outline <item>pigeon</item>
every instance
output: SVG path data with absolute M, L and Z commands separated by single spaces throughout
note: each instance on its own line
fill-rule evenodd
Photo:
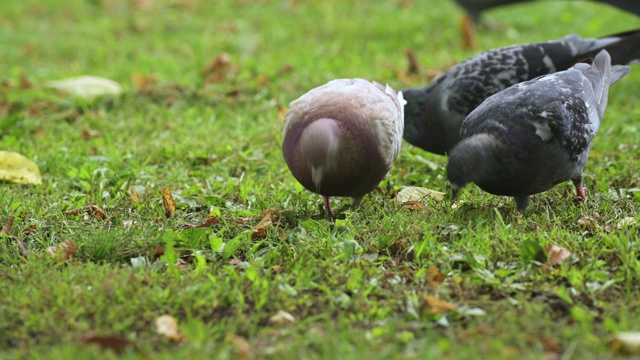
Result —
M 405 123 L 404 138 L 411 144 L 429 152 L 444 155 L 459 141 L 459 129 L 466 116 L 488 97 L 514 84 L 558 71 L 567 69 L 577 62 L 593 57 L 602 49 L 607 49 L 611 54 L 613 64 L 627 64 L 640 59 L 640 29 L 594 39 L 584 39 L 575 34 L 551 41 L 537 43 L 516 45 L 487 51 L 474 56 L 454 66 L 434 80 L 427 87 L 402 89 L 404 96 L 408 103 L 405 109 Z
M 532 0 L 455 0 L 458 5 L 466 12 L 461 20 L 460 24 L 463 38 L 463 42 L 466 48 L 473 49 L 474 40 L 472 27 L 479 22 L 482 12 L 498 7 L 523 2 L 529 2 Z M 615 7 L 621 10 L 640 16 L 640 1 L 636 0 L 594 0 L 597 2 L 604 3 Z
M 576 202 L 586 198 L 586 188 L 582 186 L 583 169 L 587 161 L 592 140 L 596 134 L 607 105 L 609 87 L 629 72 L 630 67 L 621 65 L 611 65 L 611 57 L 605 49 L 595 56 L 592 64 L 579 63 L 567 70 L 544 76 L 514 85 L 490 97 L 466 117 L 461 129 L 461 140 L 450 152 L 446 171 L 452 188 L 454 200 L 460 189 L 471 181 L 488 193 L 514 197 L 518 210 L 523 214 L 529 204 L 529 195 L 543 192 L 564 181 L 572 180 L 577 190 Z
M 297 181 L 307 189 L 324 197 L 324 207 L 326 212 L 335 219 L 329 203 L 329 196 L 353 197 L 353 205 L 357 206 L 365 195 L 375 189 L 379 183 L 389 172 L 401 149 L 404 120 L 404 100 L 401 92 L 396 92 L 388 85 L 384 86 L 362 79 L 337 79 L 311 90 L 291 103 L 285 115 L 282 148 L 284 160 Z

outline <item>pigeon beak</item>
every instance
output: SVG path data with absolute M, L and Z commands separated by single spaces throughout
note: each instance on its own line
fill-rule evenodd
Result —
M 456 185 L 458 184 L 451 184 L 452 194 L 452 201 L 455 201 L 460 190 L 460 186 Z

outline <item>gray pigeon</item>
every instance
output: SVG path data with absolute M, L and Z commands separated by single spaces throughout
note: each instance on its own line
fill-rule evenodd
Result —
M 612 57 L 612 64 L 627 64 L 640 58 L 640 29 L 596 39 L 584 39 L 576 35 L 570 35 L 560 39 L 546 42 L 517 45 L 492 50 L 478 54 L 454 66 L 438 77 L 426 88 L 410 88 L 401 90 L 408 103 L 405 109 L 405 123 L 404 138 L 413 145 L 435 154 L 445 154 L 458 142 L 460 126 L 467 115 L 488 97 L 512 85 L 544 75 L 567 69 L 577 62 L 593 56 L 602 49 L 608 50 Z
M 480 17 L 481 13 L 487 10 L 498 7 L 511 4 L 532 1 L 530 0 L 455 0 L 461 8 L 462 7 L 471 19 L 473 21 L 477 23 Z M 625 11 L 640 15 L 640 1 L 636 0 L 595 0 L 595 1 L 613 6 Z
M 329 196 L 352 196 L 354 205 L 358 205 L 364 196 L 373 190 L 388 173 L 401 149 L 404 120 L 404 101 L 401 92 L 396 93 L 391 87 L 361 79 L 338 79 L 313 89 L 292 102 L 285 116 L 282 147 L 284 159 L 294 177 L 307 189 L 324 197 L 325 210 L 335 219 L 329 204 Z
M 611 66 L 611 56 L 604 50 L 597 54 L 592 64 L 580 63 L 567 70 L 544 76 L 512 86 L 490 97 L 466 117 L 461 129 L 461 141 L 450 151 L 447 172 L 454 196 L 467 183 L 472 182 L 489 193 L 514 197 L 519 211 L 524 212 L 529 204 L 529 195 L 546 191 L 557 184 L 571 179 L 576 187 L 578 201 L 584 200 L 586 195 L 582 182 L 584 167 L 588 158 L 592 140 L 597 132 L 606 107 L 609 87 L 629 72 L 629 67 L 619 65 Z

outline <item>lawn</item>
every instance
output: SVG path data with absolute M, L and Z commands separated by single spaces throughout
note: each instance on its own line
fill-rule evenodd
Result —
M 460 11 L 451 0 L 380 0 L 376 1 L 216 0 L 47 0 L 0 2 L 0 149 L 18 152 L 35 161 L 44 177 L 43 185 L 0 184 L 0 276 L 0 358 L 186 358 L 475 359 L 482 358 L 561 359 L 607 358 L 618 352 L 612 341 L 618 332 L 640 331 L 640 149 L 640 65 L 611 89 L 609 106 L 585 171 L 588 200 L 574 205 L 571 182 L 534 197 L 526 216 L 519 216 L 511 199 L 490 195 L 471 185 L 464 190 L 458 201 L 430 199 L 417 206 L 398 205 L 393 196 L 406 186 L 418 186 L 449 193 L 444 158 L 406 145 L 387 179 L 354 210 L 348 198 L 331 200 L 341 219 L 332 221 L 323 214 L 321 197 L 304 190 L 291 175 L 281 156 L 281 122 L 288 103 L 310 89 L 335 78 L 359 77 L 389 84 L 396 89 L 425 86 L 434 75 L 481 50 L 513 44 L 559 38 L 571 33 L 592 37 L 638 28 L 638 18 L 594 2 L 541 1 L 487 12 L 486 19 L 502 28 L 479 27 L 477 50 L 463 49 L 458 28 Z M 112 79 L 124 88 L 122 95 L 86 100 L 46 88 L 47 82 L 87 74 Z M 178 334 L 158 333 L 157 320 L 165 314 L 177 321 Z M 559 264 L 549 261 L 547 248 L 553 244 L 573 254 Z M 65 250 L 52 257 L 48 248 L 72 242 L 78 247 L 74 256 L 64 261 Z M 162 188 L 168 189 L 177 207 L 170 218 L 163 203 Z M 407 49 L 412 51 L 420 64 L 418 74 L 408 73 Z M 72 211 L 94 204 L 100 211 Z

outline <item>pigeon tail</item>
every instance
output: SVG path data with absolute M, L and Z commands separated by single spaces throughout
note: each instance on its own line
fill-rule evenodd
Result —
M 611 58 L 609 54 L 606 50 L 601 50 L 595 57 L 591 66 L 584 64 L 578 64 L 574 67 L 581 71 L 591 84 L 584 84 L 585 90 L 592 89 L 592 93 L 587 90 L 587 101 L 590 105 L 595 107 L 600 118 L 602 117 L 607 106 L 608 94 L 609 85 L 610 86 L 619 80 L 631 70 L 628 66 L 618 65 L 611 66 Z

